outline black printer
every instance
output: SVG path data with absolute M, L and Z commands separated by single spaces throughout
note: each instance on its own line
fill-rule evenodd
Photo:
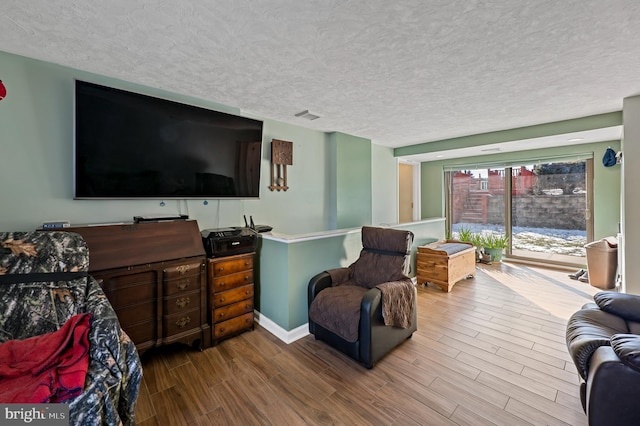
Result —
M 253 229 L 246 227 L 229 227 L 227 228 L 219 228 L 202 230 L 201 234 L 206 253 L 209 258 L 215 258 L 253 252 L 257 249 L 258 233 Z

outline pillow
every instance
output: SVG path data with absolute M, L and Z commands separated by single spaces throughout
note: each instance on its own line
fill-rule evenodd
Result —
M 615 334 L 611 339 L 611 346 L 616 354 L 624 364 L 640 372 L 640 336 L 631 334 Z
M 606 291 L 604 292 L 600 292 L 594 295 L 594 299 L 599 308 L 604 311 L 621 317 L 628 320 L 640 322 L 640 296 L 623 293 L 619 293 L 611 291 Z
M 372 288 L 379 284 L 392 281 L 397 281 L 407 277 L 402 271 L 405 260 L 405 256 L 396 256 L 370 252 L 363 250 L 360 255 L 359 259 L 352 265 L 353 269 L 353 279 L 355 284 L 363 287 Z

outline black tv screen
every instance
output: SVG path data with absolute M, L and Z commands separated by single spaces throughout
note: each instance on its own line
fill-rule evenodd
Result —
M 254 198 L 259 197 L 263 121 L 248 118 L 76 80 L 75 97 L 74 196 L 78 199 L 112 199 L 145 198 L 161 199 Z

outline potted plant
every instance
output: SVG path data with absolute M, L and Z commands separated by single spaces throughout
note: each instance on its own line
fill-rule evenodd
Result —
M 482 246 L 485 253 L 490 255 L 492 261 L 501 261 L 503 253 L 504 248 L 508 246 L 509 238 L 504 234 L 499 234 L 490 232 L 482 235 L 478 244 Z
M 458 241 L 469 243 L 473 244 L 476 249 L 476 262 L 483 261 L 482 244 L 482 234 L 478 233 L 472 232 L 470 228 L 462 227 L 458 232 Z M 487 259 L 487 263 L 488 261 L 491 259 Z

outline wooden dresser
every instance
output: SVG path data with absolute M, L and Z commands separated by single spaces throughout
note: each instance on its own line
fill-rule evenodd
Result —
M 116 312 L 121 325 L 135 344 L 140 353 L 152 347 L 177 342 L 193 345 L 198 342 L 200 349 L 211 346 L 211 330 L 207 322 L 206 258 L 197 222 L 190 220 L 145 223 L 74 227 L 65 229 L 82 235 L 87 243 L 90 254 L 89 272 L 99 281 Z
M 213 328 L 213 345 L 222 339 L 253 328 L 254 324 L 253 312 L 254 304 L 253 264 L 255 252 L 231 256 L 208 259 L 208 281 L 210 322 Z

